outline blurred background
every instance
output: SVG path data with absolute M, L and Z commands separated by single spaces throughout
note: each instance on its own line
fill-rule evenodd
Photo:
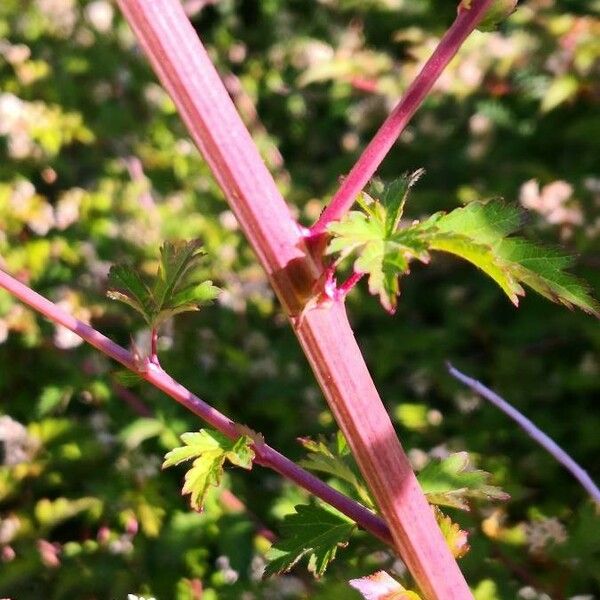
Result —
M 3 0 L 0 6 L 0 266 L 124 346 L 146 344 L 148 333 L 131 312 L 105 298 L 107 270 L 112 263 L 126 259 L 152 274 L 162 240 L 201 237 L 208 253 L 205 275 L 225 290 L 216 305 L 165 326 L 160 342 L 162 365 L 175 377 L 222 412 L 264 434 L 270 443 L 296 460 L 304 455 L 296 437 L 335 433 L 335 424 L 282 312 L 222 196 L 114 3 L 104 0 Z M 222 488 L 213 492 L 203 514 L 192 513 L 180 492 L 184 469 L 159 472 L 162 458 L 182 432 L 199 429 L 199 421 L 149 385 L 123 386 L 113 364 L 66 330 L 52 326 L 0 290 L 0 595 L 16 599 L 122 599 L 130 593 L 165 599 L 359 598 L 346 581 L 383 568 L 402 575 L 402 568 L 379 543 L 362 534 L 339 557 L 322 580 L 315 582 L 302 566 L 286 576 L 261 581 L 269 534 L 306 494 L 258 466 L 250 474 L 230 470 Z M 600 329 L 594 318 L 560 308 L 530 293 L 517 311 L 490 281 L 470 266 L 439 256 L 426 268 L 418 264 L 403 282 L 398 314 L 390 318 L 362 284 L 347 300 L 359 342 L 403 444 L 418 470 L 433 457 L 464 449 L 513 497 L 509 503 L 451 515 L 470 531 L 471 552 L 460 562 L 478 600 L 600 598 L 600 521 L 582 488 L 510 420 L 450 379 L 443 363 L 447 359 L 500 392 L 599 478 Z M 407 205 L 407 217 L 417 218 L 470 201 L 500 196 L 528 210 L 525 236 L 567 249 L 577 257 L 574 271 L 600 290 L 599 60 L 600 56 L 599 0 L 529 0 L 496 33 L 472 35 L 378 172 L 386 180 L 423 166 L 426 170 Z M 456 2 L 392 0 L 187 0 L 183 3 L 290 205 L 302 222 L 310 225 L 453 19 Z

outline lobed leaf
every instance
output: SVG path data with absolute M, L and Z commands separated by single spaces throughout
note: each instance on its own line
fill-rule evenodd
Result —
M 509 500 L 509 496 L 498 487 L 487 484 L 491 476 L 487 471 L 473 469 L 467 452 L 459 452 L 450 455 L 444 459 L 431 461 L 418 473 L 417 478 L 428 500 L 432 504 L 451 507 L 463 510 L 470 510 L 469 500 L 476 499 L 499 501 Z
M 374 509 L 374 504 L 367 487 L 357 469 L 343 434 L 339 431 L 333 441 L 328 443 L 323 437 L 316 441 L 309 438 L 299 438 L 300 443 L 309 451 L 307 458 L 300 461 L 300 465 L 312 471 L 325 473 L 347 483 L 351 486 L 363 503 Z
M 297 505 L 295 513 L 286 516 L 281 527 L 282 537 L 271 546 L 266 556 L 268 563 L 265 570 L 265 577 L 289 571 L 294 565 L 304 557 L 308 555 L 308 570 L 317 578 L 324 574 L 329 564 L 336 556 L 338 548 L 346 546 L 351 535 L 356 527 L 354 523 L 339 513 L 334 513 L 325 507 L 314 505 Z
M 435 512 L 436 520 L 441 530 L 445 540 L 454 557 L 458 559 L 464 557 L 470 549 L 468 542 L 468 532 L 461 529 L 459 525 L 453 522 L 451 518 L 443 513 L 439 508 L 435 507 Z
M 186 473 L 184 485 L 182 489 L 182 494 L 191 494 L 190 503 L 193 509 L 202 509 L 210 486 L 219 486 L 223 472 L 225 461 L 245 469 L 251 469 L 254 456 L 251 437 L 242 436 L 236 440 L 231 440 L 218 431 L 203 429 L 198 432 L 190 432 L 182 434 L 181 439 L 184 445 L 168 452 L 163 463 L 163 469 L 194 459 L 192 466 Z
M 139 313 L 150 325 L 155 311 L 155 302 L 151 291 L 143 281 L 136 270 L 132 267 L 125 264 L 111 266 L 109 271 L 108 278 L 111 289 L 107 292 L 109 298 L 126 303 Z
M 220 290 L 210 281 L 198 281 L 196 277 L 199 265 L 204 253 L 199 240 L 166 242 L 161 246 L 159 267 L 152 287 L 147 286 L 140 276 L 132 267 L 125 265 L 117 265 L 112 267 L 109 273 L 109 282 L 111 289 L 106 293 L 110 298 L 126 303 L 140 313 L 152 328 L 156 328 L 167 319 L 180 313 L 199 310 L 203 306 L 216 298 Z
M 328 254 L 339 254 L 338 262 L 355 253 L 354 272 L 368 274 L 369 291 L 374 295 L 379 295 L 381 304 L 392 314 L 395 310 L 400 289 L 400 277 L 407 274 L 412 260 L 429 261 L 431 251 L 450 253 L 471 263 L 495 281 L 515 305 L 525 293 L 524 284 L 547 298 L 570 308 L 577 307 L 590 314 L 600 318 L 600 304 L 592 297 L 586 284 L 563 270 L 572 263 L 570 257 L 561 252 L 539 246 L 520 238 L 510 237 L 521 225 L 523 218 L 521 211 L 500 201 L 484 203 L 474 202 L 447 213 L 438 212 L 422 222 L 401 229 L 400 220 L 408 193 L 422 171 L 418 171 L 393 182 L 388 186 L 378 183 L 371 186 L 370 192 L 380 197 L 374 198 L 364 193 L 358 202 L 364 212 L 353 211 L 341 221 L 330 225 L 328 230 L 332 237 L 327 249 Z
M 512 273 L 508 265 L 499 259 L 490 246 L 479 243 L 468 237 L 460 235 L 444 233 L 440 234 L 435 233 L 430 236 L 429 249 L 449 253 L 464 259 L 476 266 L 497 283 L 515 305 L 518 305 L 518 296 L 524 295 L 524 290 Z

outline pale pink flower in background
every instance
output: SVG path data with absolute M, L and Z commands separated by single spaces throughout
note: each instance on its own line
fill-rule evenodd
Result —
M 564 226 L 574 226 L 583 224 L 583 213 L 578 203 L 572 200 L 574 190 L 572 185 L 565 181 L 559 180 L 549 183 L 541 188 L 537 180 L 533 179 L 526 182 L 521 186 L 519 199 L 522 206 L 526 208 L 537 212 L 544 217 L 549 224 Z

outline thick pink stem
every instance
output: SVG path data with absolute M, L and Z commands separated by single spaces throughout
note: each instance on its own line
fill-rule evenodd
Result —
M 315 237 L 324 234 L 328 224 L 339 219 L 350 209 L 358 195 L 372 177 L 411 118 L 420 106 L 434 84 L 466 39 L 479 23 L 494 0 L 473 0 L 471 8 L 460 10 L 455 20 L 443 37 L 432 55 L 407 90 L 405 94 L 365 149 L 318 220 L 310 229 L 310 236 Z
M 279 298 L 289 315 L 294 329 L 338 423 L 348 441 L 359 466 L 390 529 L 395 545 L 426 598 L 432 600 L 464 600 L 473 597 L 447 546 L 428 503 L 420 488 L 358 348 L 342 304 L 335 301 L 330 308 L 309 310 L 299 319 L 321 273 L 321 266 L 307 251 L 303 234 L 287 208 L 208 56 L 177 0 L 119 0 L 119 4 L 162 83 L 170 94 L 193 138 L 211 167 L 243 229 L 264 267 Z
M 239 425 L 203 401 L 172 378 L 156 363 L 148 361 L 140 371 L 140 364 L 129 352 L 90 326 L 79 320 L 0 269 L 0 286 L 29 306 L 55 323 L 63 326 L 72 331 L 100 351 L 118 362 L 164 392 L 182 405 L 228 437 L 236 440 L 241 435 Z M 285 457 L 276 450 L 265 444 L 256 444 L 256 462 L 277 472 L 305 489 L 348 516 L 359 525 L 389 545 L 393 544 L 389 530 L 384 522 L 366 508 L 335 490 Z

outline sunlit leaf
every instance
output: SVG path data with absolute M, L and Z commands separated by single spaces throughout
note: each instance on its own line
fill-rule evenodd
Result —
M 170 451 L 165 457 L 163 468 L 173 466 L 189 460 L 194 459 L 192 466 L 186 473 L 182 493 L 191 495 L 190 502 L 193 509 L 202 509 L 209 487 L 219 485 L 222 477 L 225 461 L 245 469 L 251 469 L 254 458 L 254 452 L 251 446 L 252 442 L 251 438 L 247 436 L 242 436 L 236 440 L 231 440 L 218 431 L 203 429 L 198 432 L 186 433 L 181 436 L 184 445 Z
M 509 499 L 509 495 L 497 487 L 488 484 L 491 475 L 485 471 L 474 469 L 471 464 L 468 452 L 458 452 L 440 460 L 433 460 L 429 463 L 418 473 L 417 478 L 429 502 L 441 506 L 447 506 L 464 510 L 469 510 L 469 500 L 475 499 L 497 501 L 504 501 Z
M 307 458 L 300 461 L 300 465 L 310 470 L 328 474 L 349 484 L 364 504 L 373 509 L 374 505 L 369 492 L 355 464 L 343 434 L 339 431 L 332 442 L 327 442 L 323 437 L 316 441 L 309 438 L 298 438 L 308 453 Z
M 572 264 L 570 258 L 560 252 L 536 245 L 523 239 L 510 236 L 519 228 L 523 219 L 521 211 L 500 201 L 484 203 L 474 202 L 447 213 L 437 213 L 422 222 L 416 222 L 407 227 L 401 227 L 400 219 L 409 189 L 421 172 L 394 182 L 390 186 L 374 185 L 370 191 L 380 195 L 379 199 L 365 193 L 358 202 L 364 212 L 353 211 L 338 223 L 332 224 L 327 228 L 332 237 L 327 250 L 328 254 L 338 254 L 338 263 L 351 254 L 355 254 L 354 272 L 367 274 L 370 293 L 379 295 L 382 306 L 390 312 L 394 312 L 400 290 L 400 278 L 409 272 L 411 260 L 430 261 L 430 252 L 437 251 L 452 254 L 473 264 L 497 283 L 515 305 L 524 293 L 523 283 L 547 298 L 570 308 L 577 307 L 600 318 L 600 305 L 593 298 L 587 285 L 563 270 Z
M 161 256 L 157 274 L 150 288 L 132 267 L 125 265 L 117 265 L 112 267 L 109 273 L 109 282 L 111 289 L 107 292 L 110 298 L 126 303 L 140 313 L 152 328 L 156 328 L 167 319 L 179 313 L 199 310 L 202 306 L 208 304 L 218 296 L 220 290 L 209 281 L 199 281 L 197 272 L 204 253 L 199 240 L 185 241 L 165 242 L 160 250 Z
M 460 528 L 458 524 L 453 522 L 451 518 L 443 513 L 441 510 L 436 507 L 435 512 L 436 519 L 448 546 L 456 559 L 461 558 L 466 555 L 470 548 L 468 541 L 468 533 Z
M 308 569 L 316 577 L 323 576 L 329 564 L 336 556 L 338 548 L 346 546 L 350 537 L 356 526 L 353 522 L 338 513 L 334 513 L 324 507 L 313 505 L 297 505 L 295 513 L 286 516 L 281 526 L 282 537 L 269 549 L 266 557 L 268 561 L 265 571 L 265 576 L 281 573 L 288 571 L 305 556 L 309 556 Z

